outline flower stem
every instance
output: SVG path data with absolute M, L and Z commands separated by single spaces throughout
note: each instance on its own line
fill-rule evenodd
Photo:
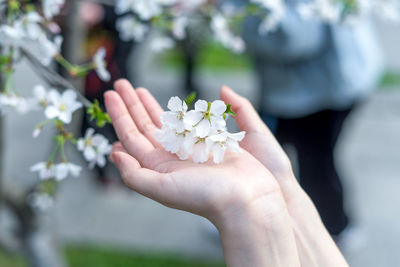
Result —
M 56 142 L 56 145 L 53 150 L 52 153 L 49 158 L 48 163 L 52 164 L 54 162 L 55 158 L 57 155 L 57 153 L 59 148 L 59 144 L 60 143 Z

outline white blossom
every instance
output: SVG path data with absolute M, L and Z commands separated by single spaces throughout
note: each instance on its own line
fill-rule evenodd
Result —
M 30 170 L 32 172 L 38 172 L 40 180 L 47 180 L 55 177 L 56 173 L 56 166 L 53 164 L 46 162 L 39 162 L 31 167 Z
M 186 130 L 190 130 L 192 125 L 184 123 L 184 117 L 188 109 L 187 104 L 182 100 L 179 97 L 175 96 L 170 99 L 167 106 L 170 111 L 169 111 L 162 113 L 161 117 L 161 121 L 163 125 L 165 125 L 174 130 L 178 133 L 182 133 Z
M 233 152 L 240 153 L 241 151 L 238 142 L 242 141 L 245 136 L 245 132 L 241 132 L 233 134 L 226 132 L 222 132 L 208 137 L 207 136 L 206 143 L 210 148 L 213 154 L 213 159 L 214 163 L 218 163 L 222 162 L 226 150 L 228 149 Z
M 41 127 L 38 127 L 37 129 L 36 127 L 32 133 L 32 137 L 35 138 L 39 137 L 39 136 L 41 132 Z
M 285 13 L 285 10 L 283 4 L 282 5 L 278 5 L 276 6 L 274 11 L 269 13 L 265 17 L 259 27 L 259 34 L 263 35 L 269 32 L 276 30 L 276 29 L 283 17 Z
M 193 147 L 193 154 L 192 158 L 194 163 L 202 163 L 207 162 L 209 158 L 210 148 L 205 142 L 205 141 L 206 140 L 198 139 L 196 144 Z
M 54 177 L 57 181 L 61 181 L 65 179 L 69 176 L 77 177 L 79 176 L 82 169 L 80 166 L 72 163 L 66 162 L 68 163 L 60 163 L 56 165 L 55 166 L 55 177 Z
M 210 152 L 213 154 L 215 163 L 219 163 L 223 160 L 225 152 L 228 149 L 234 152 L 241 152 L 238 142 L 244 138 L 244 132 L 233 134 L 229 133 L 226 128 L 225 113 L 227 108 L 224 102 L 219 100 L 209 103 L 203 100 L 198 100 L 195 104 L 195 110 L 188 111 L 187 104 L 178 97 L 172 97 L 168 103 L 168 111 L 162 113 L 161 118 L 162 128 L 156 131 L 155 136 L 156 140 L 160 142 L 164 149 L 169 152 L 175 154 L 182 160 L 188 160 L 192 155 L 192 161 L 196 163 L 203 163 L 208 161 Z
M 133 7 L 133 11 L 137 13 L 140 17 L 140 18 L 144 20 L 148 20 L 152 18 L 161 14 L 162 10 L 160 3 L 156 0 L 135 0 L 134 3 Z
M 202 138 L 206 137 L 210 132 L 212 128 L 216 130 L 223 130 L 226 125 L 223 115 L 227 108 L 224 102 L 220 100 L 216 100 L 209 105 L 206 101 L 202 100 L 198 100 L 195 104 L 195 110 L 189 111 L 184 118 L 184 123 L 188 125 L 192 125 L 195 129 L 197 135 Z
M 51 62 L 55 56 L 59 54 L 61 50 L 61 46 L 63 41 L 63 37 L 60 35 L 55 36 L 53 41 L 49 40 L 45 35 L 43 35 L 39 37 L 39 43 L 41 44 L 39 48 L 40 55 L 41 61 L 44 65 L 48 66 Z
M 41 85 L 36 85 L 33 89 L 33 94 L 32 103 L 34 106 L 35 107 L 39 107 L 46 108 L 49 104 L 50 103 L 49 94 L 45 87 Z
M 50 209 L 54 204 L 54 199 L 49 195 L 45 193 L 38 193 L 37 192 L 30 194 L 28 197 L 29 204 L 35 209 L 40 210 L 38 211 L 44 212 Z
M 117 29 L 120 34 L 121 39 L 124 41 L 130 41 L 134 40 L 139 42 L 144 40 L 144 38 L 149 30 L 148 26 L 136 20 L 133 16 L 129 15 L 126 15 L 122 17 L 117 19 L 116 26 Z
M 17 95 L 14 93 L 1 93 L 0 96 L 0 111 L 4 112 L 5 108 L 14 108 L 18 113 L 23 114 L 27 113 L 31 108 L 31 106 L 29 100 Z
M 65 0 L 42 0 L 42 7 L 44 15 L 47 19 L 51 19 L 55 16 L 59 14 L 62 7 L 65 4 Z
M 82 169 L 81 167 L 75 164 L 69 162 L 56 164 L 47 162 L 39 162 L 31 167 L 30 170 L 32 172 L 36 172 L 39 174 L 39 178 L 42 180 L 54 179 L 58 181 L 61 181 L 65 179 L 70 175 L 75 177 L 79 176 Z
M 93 128 L 88 128 L 85 134 L 85 137 L 78 140 L 77 145 L 78 150 L 83 152 L 84 157 L 89 163 L 89 167 L 92 168 L 97 164 L 100 167 L 104 167 L 106 163 L 106 158 L 104 157 L 111 152 L 112 147 L 107 139 L 103 135 L 99 134 L 94 134 L 95 132 Z
M 0 26 L 0 44 L 3 46 L 7 47 L 12 46 L 16 46 L 18 47 L 22 45 L 23 38 L 25 37 L 25 34 L 22 28 L 17 26 L 16 25 L 12 26 L 5 24 L 1 25 Z
M 234 35 L 229 28 L 228 22 L 225 17 L 221 14 L 217 14 L 212 17 L 211 24 L 211 28 L 214 34 L 214 38 L 218 41 L 224 46 L 233 51 L 237 53 L 243 52 L 245 48 L 245 44 L 243 40 L 239 37 Z
M 106 54 L 106 51 L 104 47 L 102 47 L 98 49 L 93 58 L 93 64 L 94 62 L 96 72 L 100 78 L 102 80 L 107 82 L 110 81 L 111 77 L 110 73 L 107 71 L 106 66 L 105 58 Z
M 82 104 L 76 100 L 78 95 L 72 90 L 67 90 L 61 94 L 57 91 L 53 89 L 49 92 L 49 96 L 50 104 L 46 107 L 45 112 L 46 117 L 50 119 L 56 118 L 62 121 L 68 125 L 71 121 L 73 112 L 82 107 Z
M 40 35 L 44 34 L 42 29 L 40 25 L 39 25 L 43 20 L 43 19 L 38 13 L 34 11 L 31 11 L 26 14 L 20 19 L 15 22 L 14 25 L 24 31 L 25 35 L 29 38 L 33 40 L 34 40 L 38 39 Z
M 161 14 L 162 10 L 162 8 L 159 2 L 159 0 L 118 0 L 116 3 L 116 12 L 117 14 L 121 14 L 132 11 L 136 13 L 143 20 L 148 20 L 152 18 Z
M 188 25 L 188 18 L 184 16 L 180 16 L 174 19 L 172 27 L 173 27 L 172 32 L 174 37 L 179 40 L 183 40 L 186 36 L 186 29 Z
M 180 150 L 182 145 L 185 140 L 185 133 L 179 133 L 175 130 L 177 129 L 172 129 L 168 127 L 164 127 L 161 129 L 156 131 L 155 136 L 158 141 L 163 144 L 164 149 L 169 152 L 176 154 Z
M 154 53 L 159 53 L 166 50 L 173 48 L 175 44 L 174 40 L 168 37 L 160 36 L 161 37 L 157 37 L 152 40 L 150 46 L 152 51 L 156 52 Z
M 397 0 L 385 0 L 387 1 L 381 0 L 377 0 L 373 1 L 373 5 L 372 9 L 373 11 L 382 18 L 387 20 L 391 22 L 397 23 L 400 22 L 400 2 Z

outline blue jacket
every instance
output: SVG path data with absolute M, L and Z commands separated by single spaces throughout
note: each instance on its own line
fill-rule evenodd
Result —
M 260 105 L 263 111 L 275 116 L 289 118 L 302 117 L 326 109 L 345 109 L 358 100 L 368 95 L 376 86 L 382 72 L 382 57 L 371 26 L 368 22 L 360 22 L 355 25 L 329 25 L 317 20 L 303 20 L 295 9 L 295 1 L 288 1 L 286 13 L 277 30 L 264 35 L 259 34 L 258 29 L 261 19 L 254 17 L 250 17 L 245 20 L 243 27 L 243 36 L 249 53 L 254 59 L 256 70 L 260 79 L 261 99 Z

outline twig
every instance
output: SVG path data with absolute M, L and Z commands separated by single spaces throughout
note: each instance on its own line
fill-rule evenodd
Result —
M 79 101 L 81 101 L 85 107 L 89 107 L 93 104 L 67 80 L 50 68 L 44 65 L 34 56 L 28 51 L 21 47 L 21 52 L 32 65 L 35 72 L 49 85 L 58 89 L 62 91 L 67 89 L 71 89 L 77 92 Z

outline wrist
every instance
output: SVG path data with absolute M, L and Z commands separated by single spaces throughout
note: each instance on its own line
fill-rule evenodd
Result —
M 226 260 L 227 266 L 299 266 L 299 260 L 298 256 L 290 218 L 287 211 L 284 199 L 280 194 L 269 194 L 251 202 L 242 207 L 231 210 L 227 210 L 219 221 L 215 223 L 220 233 L 221 240 Z
M 349 266 L 333 240 L 326 229 L 313 202 L 297 182 L 292 188 L 290 198 L 286 200 L 288 211 L 293 223 L 293 232 L 296 237 L 298 252 L 302 266 Z

